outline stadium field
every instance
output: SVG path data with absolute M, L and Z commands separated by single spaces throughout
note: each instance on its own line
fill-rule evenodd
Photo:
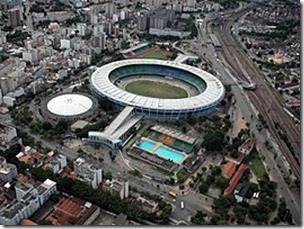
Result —
M 131 82 L 125 86 L 125 90 L 131 93 L 148 97 L 158 98 L 169 99 L 186 98 L 188 97 L 188 93 L 183 89 L 179 87 L 173 86 L 163 82 L 160 82 L 148 80 L 139 80 L 137 81 Z
M 141 58 L 155 59 L 166 60 L 168 59 L 166 55 L 160 51 L 155 51 L 153 52 L 149 52 L 141 56 Z

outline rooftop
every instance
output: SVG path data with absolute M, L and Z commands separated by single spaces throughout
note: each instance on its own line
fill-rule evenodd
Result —
M 236 165 L 234 162 L 228 162 L 224 167 L 222 171 L 222 175 L 224 175 L 228 177 L 229 178 L 231 178 L 235 171 L 237 166 Z
M 74 94 L 70 93 L 72 94 L 63 94 L 55 97 L 48 101 L 47 106 L 48 111 L 56 115 L 63 116 L 72 116 L 79 115 L 85 113 L 90 110 L 93 106 L 93 102 L 91 98 L 87 96 L 79 94 Z
M 175 138 L 190 144 L 194 144 L 196 140 L 196 138 L 191 137 L 187 135 L 183 134 L 178 131 L 175 130 L 171 128 L 165 127 L 159 125 L 155 125 L 150 129 L 161 133 L 163 133 L 167 135 Z
M 228 186 L 224 191 L 225 194 L 231 194 L 234 190 L 237 185 L 243 174 L 247 168 L 247 165 L 243 164 L 241 164 L 237 171 L 236 171 L 234 175 L 230 181 Z
M 252 139 L 251 138 L 247 138 L 246 140 L 240 147 L 246 150 L 250 150 L 254 143 Z

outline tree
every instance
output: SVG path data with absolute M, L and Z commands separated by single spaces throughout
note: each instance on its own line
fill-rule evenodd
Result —
M 40 220 L 38 223 L 38 225 L 52 225 L 51 222 L 50 222 L 47 220 Z
M 222 190 L 226 188 L 227 187 L 229 183 L 229 179 L 226 178 L 222 176 L 218 176 L 217 178 L 216 176 L 215 182 L 216 186 L 222 189 Z
M 111 102 L 105 97 L 101 97 L 98 102 L 99 102 L 100 108 L 101 108 L 105 111 L 110 111 L 111 109 Z
M 205 136 L 201 146 L 205 148 L 207 150 L 213 151 L 214 150 L 221 150 L 223 146 L 224 140 L 224 134 L 221 132 L 217 130 L 213 131 L 209 131 Z
M 0 150 L 0 156 L 3 156 L 6 160 L 6 161 L 10 162 L 20 151 L 21 149 L 21 145 L 17 144 L 16 144 L 14 145 L 13 145 L 9 148 L 5 150 L 4 151 Z
M 205 219 L 207 215 L 201 211 L 197 211 L 195 216 L 191 217 L 191 223 L 198 225 L 204 225 L 206 224 L 206 220 Z
M 236 150 L 234 150 L 231 152 L 231 156 L 234 158 L 238 158 L 239 154 L 240 153 Z
M 112 180 L 112 173 L 110 172 L 105 172 L 107 173 L 103 174 L 103 179 L 106 180 Z
M 79 219 L 75 217 L 71 217 L 70 219 L 69 217 L 68 223 L 71 225 L 76 225 L 78 220 Z
M 211 173 L 212 176 L 219 176 L 221 173 L 221 168 L 218 166 L 216 166 L 212 168 Z
M 199 187 L 199 192 L 203 194 L 207 193 L 209 188 L 209 184 L 205 182 L 202 182 L 200 186 Z

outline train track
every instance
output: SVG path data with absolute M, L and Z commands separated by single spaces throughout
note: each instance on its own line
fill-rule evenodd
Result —
M 280 102 L 282 102 L 281 98 L 276 91 L 270 89 L 266 84 L 263 77 L 252 61 L 248 57 L 242 48 L 237 43 L 237 42 L 231 34 L 230 29 L 236 20 L 247 11 L 251 8 L 247 8 L 229 18 L 229 20 L 222 24 L 222 29 L 215 31 L 222 45 L 222 52 L 221 54 L 230 66 L 233 74 L 240 80 L 248 81 L 238 63 L 240 62 L 253 82 L 256 83 L 257 87 L 255 91 L 248 91 L 248 97 L 268 124 L 269 130 L 289 164 L 292 172 L 299 180 L 301 173 L 300 161 L 301 155 L 300 133 L 293 121 L 284 110 Z M 279 131 L 283 131 L 287 136 L 294 151 L 294 153 L 292 153 L 280 136 Z M 279 124 L 280 130 L 277 129 Z

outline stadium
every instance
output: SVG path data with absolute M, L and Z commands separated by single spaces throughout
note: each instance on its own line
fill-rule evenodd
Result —
M 75 121 L 81 119 L 85 119 L 92 118 L 96 112 L 98 105 L 98 101 L 92 96 L 80 93 L 63 93 L 49 98 L 43 103 L 42 108 L 42 114 L 47 118 L 54 120 L 61 121 L 59 120 L 66 121 Z
M 118 108 L 129 106 L 133 107 L 136 113 L 145 117 L 150 117 L 170 119 L 184 119 L 208 114 L 215 110 L 225 95 L 225 89 L 221 82 L 214 76 L 198 68 L 176 62 L 148 59 L 134 59 L 130 60 L 124 60 L 110 63 L 99 68 L 93 73 L 90 79 L 91 91 L 96 98 L 106 97 Z

